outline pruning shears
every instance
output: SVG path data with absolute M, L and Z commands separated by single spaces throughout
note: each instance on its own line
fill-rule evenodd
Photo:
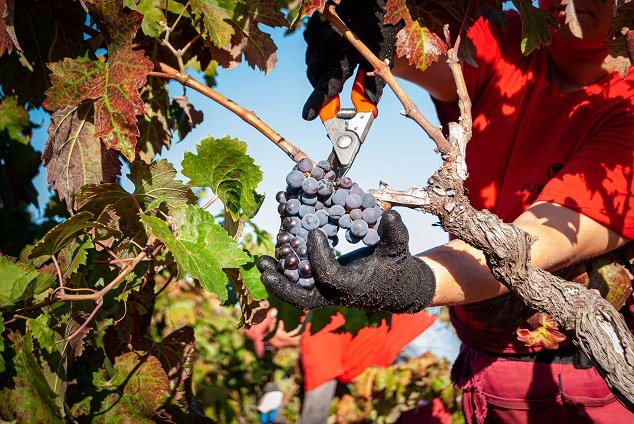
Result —
M 374 120 L 378 113 L 376 105 L 369 100 L 365 94 L 365 71 L 360 67 L 356 75 L 351 94 L 351 98 L 354 108 L 341 108 L 339 94 L 334 97 L 322 107 L 319 113 L 321 119 L 327 131 L 328 136 L 333 146 L 333 149 L 328 159 L 332 166 L 338 178 L 343 176 L 351 166 L 363 143 Z

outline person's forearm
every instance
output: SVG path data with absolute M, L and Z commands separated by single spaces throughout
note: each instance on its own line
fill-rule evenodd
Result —
M 593 257 L 616 248 L 628 241 L 613 231 L 583 215 L 562 206 L 550 203 L 539 203 L 534 205 L 513 223 L 534 236 L 536 240 L 531 249 L 531 263 L 540 268 L 553 272 L 573 263 Z M 494 297 L 509 291 L 495 279 L 488 268 L 482 252 L 459 240 L 454 240 L 448 243 L 418 255 L 422 259 L 432 268 L 436 281 L 436 291 L 431 305 L 446 305 L 476 302 Z

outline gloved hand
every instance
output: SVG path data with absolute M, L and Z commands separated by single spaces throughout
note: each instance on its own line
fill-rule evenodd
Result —
M 320 230 L 312 230 L 309 234 L 307 245 L 309 256 L 316 282 L 314 288 L 308 290 L 290 281 L 276 270 L 276 262 L 274 258 L 267 256 L 260 257 L 257 262 L 258 269 L 262 272 L 261 280 L 270 292 L 281 299 L 302 309 L 312 309 L 330 305 L 334 305 L 386 311 L 398 313 L 412 313 L 423 309 L 429 305 L 435 292 L 435 277 L 429 266 L 409 253 L 408 248 L 408 232 L 398 213 L 394 211 L 387 211 L 382 217 L 378 231 L 381 238 L 376 247 L 359 249 L 337 259 L 329 245 L 326 237 Z
M 307 75 L 314 90 L 305 104 L 302 115 L 305 120 L 312 120 L 318 115 L 320 110 L 330 99 L 341 91 L 346 80 L 353 74 L 355 68 L 359 63 L 367 71 L 373 70 L 372 66 L 362 57 L 350 43 L 334 30 L 329 22 L 322 19 L 321 14 L 315 13 L 309 20 L 304 35 L 307 45 L 306 55 Z M 336 8 L 337 13 L 360 40 L 382 60 L 388 59 L 391 65 L 394 61 L 396 35 L 403 25 L 384 25 L 383 21 L 387 0 L 343 0 Z M 380 100 L 385 83 L 381 77 L 365 77 L 365 95 L 375 104 Z

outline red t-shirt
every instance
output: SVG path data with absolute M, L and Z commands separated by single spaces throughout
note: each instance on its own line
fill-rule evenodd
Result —
M 634 74 L 631 68 L 625 79 L 614 73 L 587 87 L 570 93 L 562 93 L 547 80 L 548 51 L 545 47 L 525 56 L 520 52 L 521 22 L 516 12 L 509 12 L 506 32 L 481 19 L 469 30 L 469 36 L 476 46 L 478 67 L 464 65 L 463 70 L 469 94 L 472 100 L 473 134 L 467 148 L 467 161 L 469 176 L 465 183 L 472 205 L 479 209 L 488 209 L 506 222 L 511 222 L 536 201 L 554 202 L 580 212 L 629 239 L 634 239 Z M 508 295 L 487 301 L 452 308 L 452 318 L 459 335 L 464 342 L 489 351 L 506 352 L 525 352 L 539 349 L 525 347 L 515 336 L 515 331 L 527 316 L 521 312 L 521 302 L 512 296 Z M 456 120 L 456 105 L 436 102 L 441 121 Z
M 371 366 L 388 366 L 393 363 L 400 351 L 417 336 L 430 326 L 435 321 L 435 317 L 424 312 L 413 314 L 393 314 L 390 327 L 383 321 L 380 326 L 363 328 L 355 336 L 347 332 L 338 333 L 335 331 L 344 324 L 345 318 L 339 313 L 335 314 L 329 324 L 315 334 L 311 334 L 309 323 L 302 336 L 300 342 L 304 384 L 304 390 L 309 391 L 333 379 L 337 379 L 341 383 L 346 384 L 350 382 L 367 368 Z

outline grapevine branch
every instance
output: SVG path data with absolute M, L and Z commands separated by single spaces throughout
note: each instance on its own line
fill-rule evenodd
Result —
M 160 70 L 150 72 L 150 76 L 178 81 L 183 85 L 193 89 L 202 94 L 231 111 L 257 130 L 274 143 L 288 155 L 293 161 L 298 162 L 304 158 L 308 157 L 305 153 L 276 132 L 259 118 L 254 112 L 248 110 L 192 77 L 188 74 L 181 72 L 164 63 L 160 62 L 154 65 Z
M 634 410 L 634 338 L 618 311 L 594 290 L 590 290 L 579 284 L 566 281 L 530 264 L 530 251 L 534 238 L 516 226 L 504 222 L 486 210 L 479 211 L 471 206 L 465 194 L 463 183 L 467 176 L 464 152 L 472 130 L 471 105 L 455 48 L 448 49 L 448 62 L 457 86 L 460 114 L 459 123 L 449 123 L 449 139 L 445 138 L 441 131 L 431 125 L 428 120 L 420 117 L 418 109 L 404 92 L 391 73 L 390 68 L 380 61 L 345 25 L 330 6 L 325 11 L 325 16 L 375 68 L 375 73 L 383 78 L 394 91 L 406 110 L 406 115 L 416 121 L 434 141 L 442 154 L 443 162 L 439 170 L 434 173 L 424 189 L 414 188 L 404 191 L 394 190 L 384 184 L 380 190 L 371 190 L 380 202 L 389 206 L 406 206 L 437 215 L 444 229 L 483 252 L 493 276 L 531 308 L 550 314 L 560 327 L 573 332 L 574 342 L 590 359 L 618 399 L 630 410 Z M 448 33 L 444 31 L 449 46 Z

